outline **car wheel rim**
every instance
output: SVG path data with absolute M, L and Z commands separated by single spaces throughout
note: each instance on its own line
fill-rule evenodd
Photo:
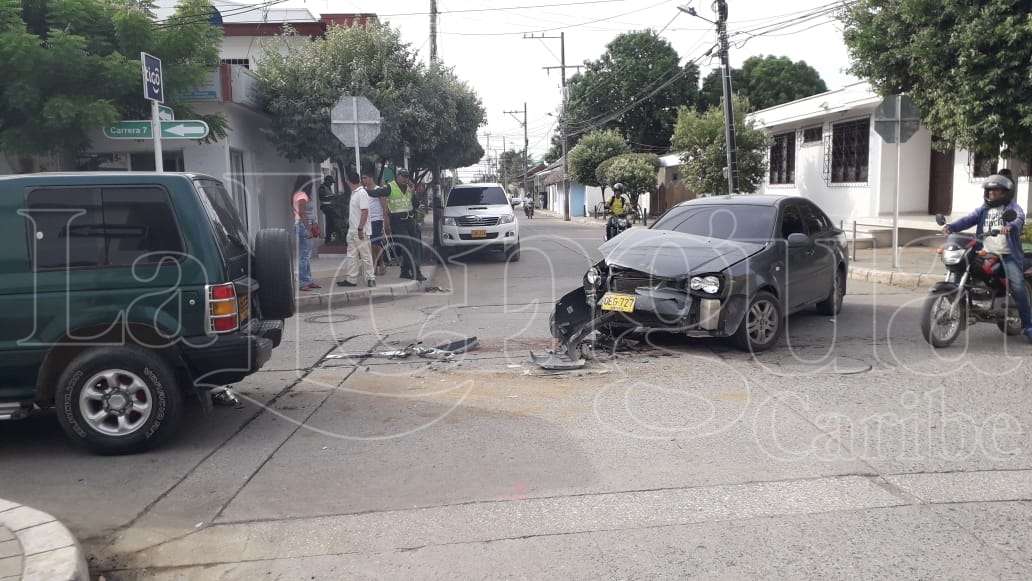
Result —
M 764 300 L 760 300 L 753 304 L 749 312 L 748 327 L 748 331 L 749 337 L 753 343 L 762 344 L 767 344 L 777 331 L 778 327 L 777 312 L 775 307 L 770 301 Z
M 110 369 L 97 373 L 88 380 L 81 391 L 79 399 L 80 412 L 89 426 L 96 431 L 105 435 L 118 437 L 130 435 L 140 430 L 151 416 L 154 405 L 153 395 L 149 386 L 137 375 L 129 371 L 118 369 Z
M 960 311 L 959 304 L 954 304 L 951 297 L 947 296 L 940 296 L 933 309 L 933 332 L 936 337 L 941 340 L 948 340 L 956 333 L 959 328 L 960 320 Z

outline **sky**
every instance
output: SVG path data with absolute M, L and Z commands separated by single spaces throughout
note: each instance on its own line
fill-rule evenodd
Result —
M 556 119 L 547 114 L 557 112 L 561 99 L 559 70 L 545 71 L 542 67 L 560 65 L 560 40 L 524 40 L 523 32 L 548 30 L 545 35 L 566 34 L 566 64 L 578 64 L 601 57 L 609 40 L 624 32 L 649 28 L 660 30 L 682 57 L 682 62 L 701 56 L 716 40 L 715 28 L 707 21 L 679 12 L 678 5 L 692 5 L 705 19 L 716 20 L 709 0 L 603 0 L 587 4 L 532 8 L 528 6 L 584 2 L 580 0 L 438 0 L 438 57 L 481 96 L 487 112 L 487 125 L 480 130 L 482 144 L 496 156 L 505 144 L 510 149 L 522 149 L 523 131 L 519 122 L 504 111 L 521 110 L 527 102 L 530 149 L 532 156 L 540 157 L 548 150 Z M 824 17 L 773 35 L 749 38 L 739 35 L 730 50 L 732 66 L 739 66 L 749 56 L 772 54 L 805 61 L 818 71 L 831 90 L 857 81 L 845 71 L 850 64 L 839 24 Z M 418 51 L 423 61 L 429 61 L 429 0 L 288 0 L 282 6 L 303 7 L 314 13 L 371 12 L 401 31 L 402 38 Z M 804 11 L 828 4 L 831 0 L 729 0 L 729 31 L 753 28 L 784 19 Z M 719 60 L 707 58 L 700 62 L 701 77 L 719 64 Z M 524 6 L 520 9 L 471 12 L 450 11 Z

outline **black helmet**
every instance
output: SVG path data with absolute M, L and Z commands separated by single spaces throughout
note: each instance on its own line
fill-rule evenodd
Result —
M 412 178 L 410 173 L 407 169 L 403 168 L 398 168 L 396 171 L 396 177 Z
M 1014 182 L 1006 176 L 995 174 L 985 180 L 983 184 L 984 196 L 985 204 L 991 207 L 997 207 L 1010 204 L 1015 199 Z M 1001 199 L 990 200 L 989 192 L 995 189 L 999 189 L 1004 191 L 1004 195 Z
M 619 183 L 615 183 L 612 187 L 615 193 L 623 193 L 625 190 L 625 186 L 621 183 L 617 182 Z

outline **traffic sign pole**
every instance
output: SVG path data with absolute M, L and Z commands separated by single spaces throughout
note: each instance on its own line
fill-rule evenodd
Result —
M 359 125 L 357 122 L 359 118 L 358 111 L 358 97 L 352 99 L 352 103 L 354 114 L 354 118 L 356 122 L 353 127 L 354 129 L 355 154 L 356 166 L 356 172 L 361 179 L 361 163 L 359 141 Z
M 163 157 L 161 132 L 161 124 L 159 106 L 158 101 L 152 101 L 152 132 L 154 140 L 154 149 L 155 171 L 159 173 L 163 173 Z

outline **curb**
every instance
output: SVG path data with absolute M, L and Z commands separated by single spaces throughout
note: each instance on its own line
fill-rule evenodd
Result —
M 430 265 L 422 269 L 427 280 L 424 284 L 414 280 L 401 283 L 396 283 L 379 287 L 306 294 L 300 295 L 297 299 L 297 312 L 317 312 L 363 302 L 374 297 L 380 297 L 403 296 L 413 294 L 419 294 L 425 285 L 431 281 L 436 271 L 436 266 Z
M 41 511 L 9 501 L 0 499 L 0 526 L 12 532 L 20 549 L 21 571 L 20 576 L 16 574 L 12 579 L 24 581 L 89 581 L 89 574 L 84 553 L 76 540 L 69 530 L 53 516 Z M 19 555 L 12 557 L 18 559 Z
M 910 289 L 930 288 L 943 279 L 943 274 L 921 273 L 912 273 L 871 269 L 863 267 L 850 266 L 849 277 L 852 280 L 864 281 Z

